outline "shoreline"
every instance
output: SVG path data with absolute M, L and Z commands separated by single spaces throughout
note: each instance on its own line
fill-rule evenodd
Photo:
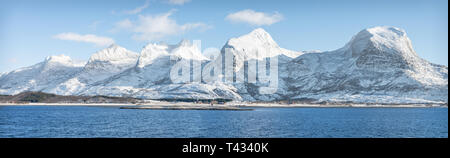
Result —
M 448 106 L 444 106 L 424 105 L 406 105 L 408 104 L 402 105 L 367 105 L 363 104 L 353 105 L 316 105 L 313 104 L 309 105 L 255 105 L 239 106 L 241 107 L 256 108 L 260 107 L 265 108 L 448 108 Z
M 175 102 L 176 103 L 168 102 L 155 102 L 153 103 L 138 104 L 122 103 L 94 103 L 90 104 L 82 103 L 28 103 L 24 104 L 6 103 L 0 103 L 0 107 L 3 106 L 73 106 L 112 107 L 163 107 L 183 107 L 187 108 L 200 107 L 206 108 L 211 107 L 215 107 L 220 108 L 225 107 L 248 108 L 448 108 L 448 106 L 440 104 L 390 104 L 392 105 L 386 104 L 304 104 L 290 104 L 268 103 L 235 103 L 219 104 L 215 104 L 212 106 L 209 104 L 199 104 L 195 103 Z

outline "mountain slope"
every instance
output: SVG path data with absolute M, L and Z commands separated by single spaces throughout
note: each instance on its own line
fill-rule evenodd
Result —
M 437 101 L 448 102 L 448 67 L 432 64 L 420 58 L 413 49 L 410 41 L 403 30 L 393 27 L 376 27 L 361 31 L 344 47 L 338 50 L 329 52 L 306 54 L 297 58 L 289 63 L 290 66 L 286 68 L 289 73 L 289 77 L 281 79 L 290 83 L 288 89 L 290 89 L 288 98 L 313 98 L 325 100 L 350 101 L 361 102 L 418 102 Z
M 60 55 L 58 56 L 52 56 L 48 57 L 42 62 L 29 67 L 23 68 L 7 73 L 3 74 L 0 78 L 0 94 L 14 95 L 26 91 L 41 91 L 45 89 L 53 86 L 63 82 L 72 77 L 81 70 L 84 63 L 78 63 L 71 60 L 69 56 Z
M 211 85 L 198 82 L 188 83 L 173 83 L 170 77 L 170 71 L 178 61 L 181 67 L 189 67 L 189 63 L 184 63 L 179 61 L 186 61 L 193 60 L 199 62 L 207 62 L 208 58 L 204 57 L 196 46 L 190 42 L 185 40 L 176 45 L 156 44 L 149 44 L 143 49 L 136 65 L 136 66 L 96 84 L 81 94 L 86 95 L 130 96 L 140 98 L 153 99 L 188 98 L 198 99 L 221 98 L 225 98 L 240 99 L 240 95 L 234 92 L 234 87 L 221 83 L 211 84 Z
M 63 83 L 59 84 L 54 88 L 47 88 L 44 92 L 52 93 L 60 95 L 78 95 L 92 84 L 101 81 L 118 73 L 120 73 L 130 68 L 135 66 L 139 55 L 124 48 L 117 45 L 111 45 L 111 46 L 100 51 L 92 55 L 87 63 L 81 71 L 77 73 L 75 77 L 71 78 Z

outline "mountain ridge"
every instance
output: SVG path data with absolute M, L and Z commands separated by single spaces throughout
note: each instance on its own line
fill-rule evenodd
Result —
M 172 67 L 177 64 L 175 60 L 197 60 L 203 62 L 202 66 L 194 69 L 203 69 L 222 65 L 222 59 L 209 59 L 202 54 L 197 46 L 186 39 L 175 45 L 150 43 L 143 48 L 140 54 L 129 51 L 117 45 L 113 45 L 100 51 L 93 55 L 83 68 L 71 65 L 75 68 L 59 73 L 69 73 L 56 79 L 55 85 L 35 83 L 34 87 L 27 83 L 35 79 L 33 75 L 29 75 L 14 84 L 10 79 L 16 77 L 20 78 L 24 75 L 14 71 L 0 75 L 0 94 L 17 94 L 21 92 L 34 90 L 63 95 L 73 95 L 92 96 L 101 95 L 118 97 L 132 97 L 144 99 L 191 98 L 203 99 L 212 98 L 225 98 L 240 101 L 266 101 L 311 99 L 319 101 L 382 103 L 437 103 L 448 102 L 448 67 L 431 63 L 419 57 L 413 48 L 410 40 L 404 30 L 394 27 L 383 26 L 365 29 L 356 34 L 346 45 L 339 49 L 325 52 L 311 51 L 296 52 L 281 48 L 265 30 L 257 29 L 246 35 L 228 40 L 219 55 L 224 56 L 228 53 L 234 58 L 233 70 L 235 74 L 242 73 L 248 75 L 248 63 L 259 62 L 268 57 L 278 57 L 278 86 L 274 94 L 260 94 L 256 92 L 266 84 L 258 83 L 231 83 L 223 82 L 219 75 L 211 84 L 204 81 L 179 84 L 171 81 L 169 75 Z M 60 56 L 52 59 L 68 65 L 70 57 Z M 38 68 L 29 67 L 30 71 L 38 71 Z M 259 54 L 254 54 L 255 49 Z M 55 66 L 54 70 L 61 66 Z M 16 86 L 21 84 L 26 86 Z

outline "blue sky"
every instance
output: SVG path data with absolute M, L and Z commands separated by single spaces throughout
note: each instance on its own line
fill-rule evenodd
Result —
M 0 72 L 6 72 L 20 67 L 29 66 L 44 60 L 45 56 L 64 54 L 78 60 L 87 60 L 92 54 L 113 42 L 135 52 L 140 52 L 141 48 L 149 42 L 155 42 L 164 41 L 168 43 L 177 43 L 183 39 L 196 40 L 202 40 L 203 49 L 210 47 L 221 48 L 229 38 L 240 36 L 260 27 L 266 29 L 278 43 L 282 47 L 293 50 L 320 50 L 324 51 L 337 49 L 345 45 L 352 37 L 362 29 L 377 26 L 394 26 L 406 30 L 417 53 L 422 57 L 434 63 L 448 65 L 448 0 L 442 0 L 339 0 L 225 0 L 130 0 L 126 1 L 118 0 L 80 0 L 76 1 L 62 0 L 1 0 L 0 5 Z

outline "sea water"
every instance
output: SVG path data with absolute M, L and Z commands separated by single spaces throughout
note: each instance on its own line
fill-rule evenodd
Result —
M 418 137 L 439 137 L 448 138 L 448 108 L 257 108 L 253 111 L 234 111 L 160 110 L 128 110 L 117 107 L 52 106 L 0 106 L 0 137 L 6 138 L 17 137 L 60 138 L 127 138 L 131 137 L 144 138 L 218 138 L 328 138 L 355 138 Z

